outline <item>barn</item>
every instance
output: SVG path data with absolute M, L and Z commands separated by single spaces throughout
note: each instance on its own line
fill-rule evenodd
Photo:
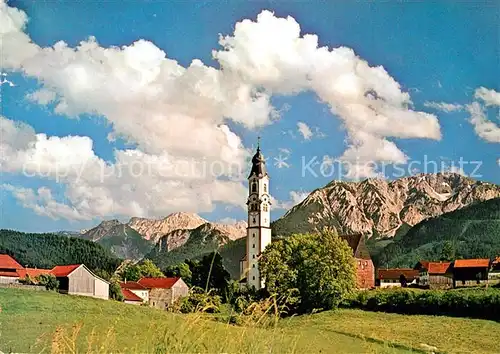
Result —
M 10 256 L 5 254 L 0 254 L 0 284 L 6 284 L 17 283 L 20 276 L 19 275 L 18 270 L 23 268 L 17 261 Z
M 451 288 L 453 284 L 453 279 L 451 269 L 451 262 L 441 262 L 419 261 L 414 268 L 414 269 L 419 271 L 419 284 L 420 286 L 432 289 L 440 289 Z
M 103 299 L 109 299 L 109 283 L 94 274 L 83 264 L 77 264 L 73 265 L 56 266 L 50 272 L 56 277 L 59 282 L 59 292 L 74 295 L 88 296 Z

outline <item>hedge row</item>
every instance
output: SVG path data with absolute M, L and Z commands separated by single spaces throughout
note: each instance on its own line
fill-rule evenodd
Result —
M 500 321 L 500 290 L 496 289 L 475 289 L 453 290 L 432 290 L 422 291 L 407 289 L 382 289 L 371 291 L 361 291 L 343 301 L 341 307 L 356 308 L 372 311 L 392 312 L 406 314 L 439 315 L 478 318 Z

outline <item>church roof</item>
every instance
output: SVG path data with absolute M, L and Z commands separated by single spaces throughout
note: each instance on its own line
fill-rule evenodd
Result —
M 253 177 L 251 176 L 255 174 L 258 177 L 262 177 L 268 175 L 267 170 L 265 164 L 265 160 L 263 155 L 260 150 L 260 147 L 258 147 L 255 155 L 253 156 L 252 161 L 252 168 L 250 174 L 248 178 Z
M 351 249 L 353 250 L 353 254 L 355 258 L 359 259 L 363 259 L 370 260 L 371 258 L 367 247 L 364 240 L 364 236 L 360 234 L 356 234 L 352 235 L 341 235 L 340 237 L 346 241 Z

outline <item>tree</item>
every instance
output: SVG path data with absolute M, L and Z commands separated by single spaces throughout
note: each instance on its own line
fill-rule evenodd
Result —
M 454 245 L 451 240 L 448 240 L 444 241 L 441 253 L 440 260 L 443 261 L 451 261 L 455 259 L 455 249 Z
M 109 297 L 112 299 L 119 301 L 123 301 L 124 299 L 122 291 L 120 286 L 118 282 L 114 281 L 112 281 L 109 286 Z
M 190 268 L 192 271 L 192 285 L 197 286 L 207 291 L 213 289 L 219 293 L 223 293 L 228 285 L 230 279 L 230 275 L 224 267 L 222 261 L 221 255 L 217 252 L 214 252 L 204 256 L 200 262 L 190 262 Z
M 169 266 L 164 272 L 166 276 L 173 277 L 181 277 L 184 281 L 186 284 L 191 285 L 192 279 L 192 272 L 189 265 L 185 262 L 183 262 L 179 264 L 174 266 Z
M 146 259 L 142 264 L 130 264 L 126 266 L 123 270 L 120 275 L 121 279 L 129 281 L 137 281 L 143 277 L 163 277 L 165 276 L 157 266 L 150 260 Z
M 138 281 L 141 277 L 141 271 L 138 265 L 133 264 L 129 264 L 131 265 L 126 266 L 122 272 L 121 275 L 122 280 L 133 281 Z
M 407 287 L 407 280 L 404 274 L 401 274 L 400 277 L 399 282 L 400 280 L 401 287 Z
M 266 247 L 259 260 L 259 265 L 262 275 L 266 281 L 266 287 L 270 294 L 275 295 L 279 298 L 289 298 L 289 303 L 296 303 L 296 311 L 305 312 L 317 309 L 331 309 L 337 307 L 341 300 L 355 288 L 355 262 L 350 246 L 333 231 L 325 230 L 316 234 L 298 234 L 275 241 Z
M 161 271 L 151 260 L 147 259 L 141 263 L 139 266 L 139 270 L 141 275 L 141 277 L 164 277 L 164 275 Z

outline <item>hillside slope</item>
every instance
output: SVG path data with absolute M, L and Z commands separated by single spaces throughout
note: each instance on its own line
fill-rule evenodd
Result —
M 41 268 L 51 268 L 57 265 L 62 265 L 83 263 L 93 271 L 102 270 L 112 273 L 121 261 L 111 254 L 111 252 L 100 245 L 86 240 L 70 237 L 52 234 L 43 234 L 25 233 L 9 230 L 0 230 L 0 253 L 4 253 L 12 255 L 21 265 L 25 266 Z
M 153 248 L 154 244 L 150 241 L 146 239 L 140 234 L 126 224 L 122 224 L 117 220 L 112 220 L 108 221 L 104 221 L 94 228 L 81 235 L 81 238 L 96 242 L 112 252 L 117 257 L 124 259 L 139 260 Z
M 246 234 L 246 222 L 240 222 L 234 225 L 229 225 L 207 222 L 194 229 L 186 230 L 175 230 L 159 239 L 155 247 L 146 257 L 154 261 L 162 269 L 166 267 L 180 263 L 187 259 L 194 259 L 199 258 L 208 253 L 215 251 L 220 251 L 226 246 L 243 239 Z M 233 256 L 227 262 L 234 263 Z
M 70 296 L 50 292 L 15 289 L 0 289 L 0 307 L 2 311 L 2 323 L 9 324 L 2 327 L 2 339 L 0 343 L 0 351 L 18 353 L 61 352 L 96 353 L 244 353 L 254 354 L 272 351 L 278 353 L 409 353 L 422 352 L 422 343 L 437 347 L 440 353 L 497 353 L 500 325 L 493 321 L 438 316 L 411 316 L 340 309 L 307 316 L 299 316 L 278 322 L 277 327 L 266 327 L 258 326 L 242 327 L 214 321 L 195 315 L 177 315 L 151 308 L 76 296 Z M 415 331 L 415 328 L 441 328 L 438 334 L 433 331 Z M 460 333 L 460 341 L 456 337 L 456 332 Z
M 313 231 L 324 226 L 335 227 L 340 234 L 350 234 L 361 233 L 369 237 L 381 238 L 392 237 L 428 218 L 437 216 L 463 207 L 472 203 L 500 197 L 500 186 L 493 184 L 474 180 L 458 174 L 448 173 L 440 174 L 422 174 L 391 181 L 376 179 L 368 179 L 361 182 L 355 182 L 333 181 L 324 187 L 314 191 L 302 202 L 294 207 L 283 216 L 272 224 L 273 235 L 288 235 L 292 233 Z
M 439 260 L 450 253 L 457 258 L 489 258 L 500 255 L 500 197 L 490 200 L 476 203 L 466 207 L 422 222 L 413 227 L 402 238 L 397 238 L 382 251 L 378 260 L 381 266 L 398 267 L 413 266 L 420 260 Z M 448 249 L 444 250 L 445 244 Z

